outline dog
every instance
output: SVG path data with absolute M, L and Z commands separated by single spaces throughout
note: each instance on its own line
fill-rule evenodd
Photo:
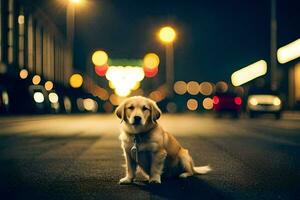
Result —
M 126 163 L 126 176 L 119 181 L 119 184 L 129 184 L 133 182 L 136 175 L 137 167 L 141 168 L 143 172 L 147 174 L 149 179 L 149 183 L 161 184 L 161 177 L 178 177 L 185 178 L 197 174 L 205 174 L 211 170 L 210 166 L 195 167 L 192 157 L 189 154 L 188 150 L 182 147 L 178 141 L 169 133 L 163 130 L 163 129 L 157 122 L 162 113 L 155 102 L 153 100 L 140 96 L 136 96 L 125 99 L 116 109 L 115 113 L 121 120 L 120 128 L 121 132 L 119 137 L 124 154 Z

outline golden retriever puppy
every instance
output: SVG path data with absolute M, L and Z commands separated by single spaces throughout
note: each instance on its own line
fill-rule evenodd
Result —
M 147 98 L 139 96 L 135 96 L 127 99 L 118 106 L 115 112 L 118 117 L 122 120 L 120 125 L 121 133 L 119 137 L 126 161 L 126 176 L 119 181 L 120 184 L 129 184 L 133 182 L 136 174 L 136 170 L 138 166 L 149 176 L 149 183 L 161 183 L 161 176 L 163 175 L 167 177 L 178 176 L 184 178 L 196 174 L 204 174 L 211 170 L 209 166 L 195 167 L 192 158 L 189 154 L 187 149 L 184 149 L 174 137 L 169 133 L 164 131 L 161 126 L 157 123 L 157 119 L 161 116 L 161 112 L 155 102 Z

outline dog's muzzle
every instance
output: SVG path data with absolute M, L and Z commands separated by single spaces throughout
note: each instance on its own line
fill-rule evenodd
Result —
M 139 116 L 134 116 L 133 125 L 140 125 L 142 120 L 143 119 Z

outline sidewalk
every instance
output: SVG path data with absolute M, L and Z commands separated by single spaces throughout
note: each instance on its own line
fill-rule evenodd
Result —
M 300 111 L 284 111 L 283 114 L 283 119 L 300 120 Z

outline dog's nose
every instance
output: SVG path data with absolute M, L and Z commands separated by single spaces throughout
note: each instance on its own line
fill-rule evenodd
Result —
M 141 122 L 141 117 L 139 116 L 134 116 L 134 124 L 140 124 Z

